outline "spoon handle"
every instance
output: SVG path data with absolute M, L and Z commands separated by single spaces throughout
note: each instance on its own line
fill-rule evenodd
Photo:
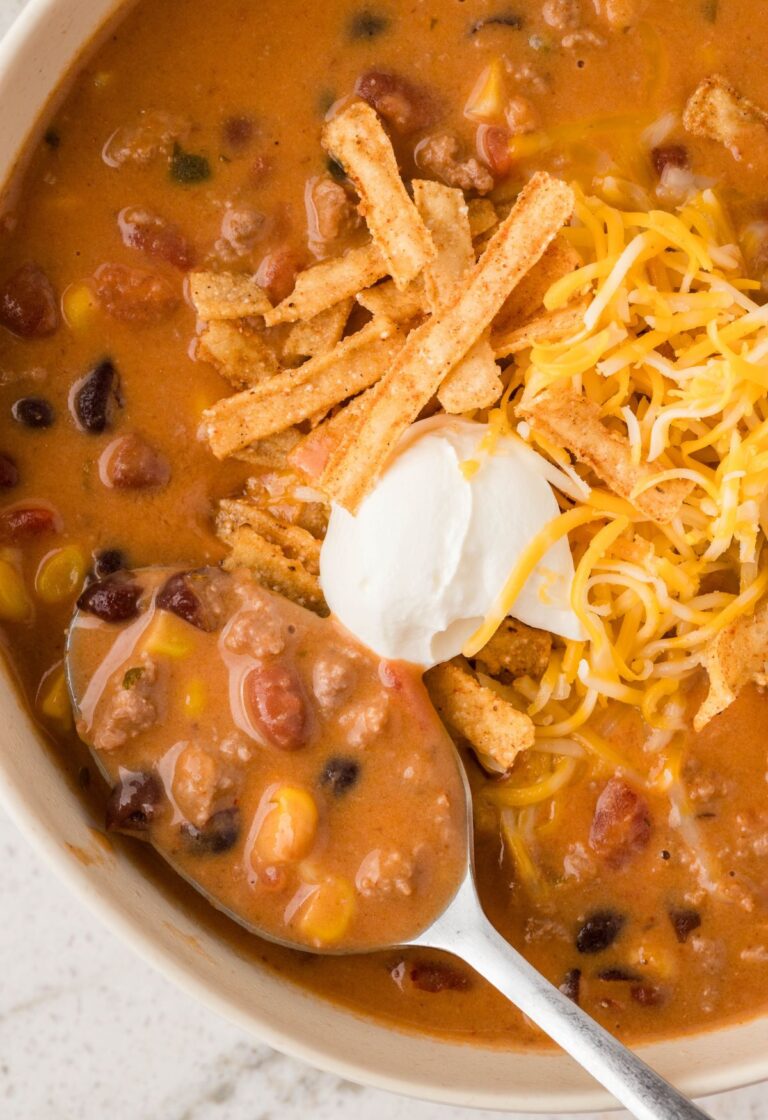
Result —
M 461 957 L 503 994 L 565 1050 L 639 1120 L 707 1120 L 708 1115 L 654 1071 L 551 984 L 499 935 L 483 913 L 472 880 L 467 878 L 446 912 L 414 943 L 444 950 Z

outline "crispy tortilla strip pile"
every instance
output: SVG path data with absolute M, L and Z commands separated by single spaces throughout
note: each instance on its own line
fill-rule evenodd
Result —
M 217 520 L 217 531 L 222 540 L 231 547 L 231 553 L 224 563 L 226 571 L 241 567 L 249 568 L 263 585 L 312 610 L 325 615 L 327 610 L 318 582 L 320 542 L 305 529 L 282 522 L 249 502 L 242 500 L 222 500 Z
M 753 147 L 763 147 L 768 139 L 768 113 L 745 97 L 722 76 L 713 74 L 702 81 L 688 101 L 683 116 L 683 123 L 686 130 L 695 136 L 713 140 L 725 146 L 738 161 Z
M 477 654 L 475 660 L 478 669 L 492 677 L 501 679 L 505 673 L 512 678 L 526 676 L 537 678 L 543 674 L 549 663 L 552 647 L 552 638 L 549 632 L 532 628 L 512 618 L 506 618 L 496 632 Z
M 458 658 L 437 666 L 426 673 L 425 680 L 431 699 L 442 719 L 455 737 L 468 741 L 481 757 L 487 757 L 500 769 L 506 771 L 511 767 L 519 753 L 530 748 L 534 742 L 534 726 L 529 716 L 479 682 L 464 659 Z
M 629 444 L 625 437 L 609 429 L 601 422 L 599 406 L 565 384 L 547 389 L 532 400 L 518 407 L 518 414 L 530 422 L 534 430 L 558 445 L 564 447 L 602 479 L 619 495 L 631 501 L 650 518 L 663 523 L 671 521 L 677 514 L 683 501 L 693 488 L 693 484 L 683 480 L 665 481 L 637 493 L 640 487 L 646 486 L 662 471 L 655 465 L 633 463 Z
M 704 665 L 709 675 L 709 693 L 694 717 L 694 728 L 699 731 L 716 716 L 730 706 L 744 687 L 753 682 L 764 688 L 768 683 L 768 602 L 763 602 L 752 615 L 740 618 L 720 632 L 708 648 L 704 657 Z

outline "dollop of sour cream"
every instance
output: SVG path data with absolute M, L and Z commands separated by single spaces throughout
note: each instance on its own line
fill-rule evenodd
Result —
M 491 610 L 527 544 L 560 512 L 553 492 L 531 455 L 512 438 L 500 438 L 492 454 L 478 454 L 487 426 L 472 421 L 442 416 L 415 423 L 401 442 L 390 465 L 355 515 L 334 505 L 320 560 L 320 580 L 329 608 L 346 628 L 381 657 L 411 661 L 426 668 L 457 655 Z M 563 537 L 552 546 L 527 581 L 509 613 L 526 624 L 577 640 L 585 636 L 569 601 L 574 569 L 568 541 Z M 462 470 L 462 463 L 474 460 L 480 463 L 474 474 Z

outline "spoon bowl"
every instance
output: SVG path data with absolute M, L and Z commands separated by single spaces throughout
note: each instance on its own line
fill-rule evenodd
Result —
M 438 949 L 459 957 L 477 971 L 609 1090 L 639 1120 L 693 1120 L 708 1115 L 677 1091 L 541 975 L 496 930 L 485 915 L 475 886 L 471 790 L 457 750 L 449 745 L 460 803 L 458 825 L 463 843 L 437 911 L 425 917 L 407 936 L 383 937 L 380 943 L 365 944 L 364 951 L 412 947 Z M 65 656 L 67 684 L 79 729 L 90 725 L 97 698 L 111 672 L 122 664 L 128 652 L 126 641 L 134 641 L 151 620 L 158 589 L 179 570 L 156 567 L 136 571 L 131 576 L 152 588 L 152 607 L 129 635 L 123 630 L 96 625 L 91 614 L 76 609 L 69 628 Z M 230 906 L 198 880 L 166 845 L 154 845 L 170 866 L 213 905 L 250 932 L 291 949 L 340 955 L 362 951 L 360 947 L 343 943 L 319 946 L 286 934 L 278 935 L 269 923 L 254 920 Z M 82 731 L 96 766 L 107 782 L 114 780 L 100 752 Z M 98 637 L 99 646 L 95 672 L 91 647 Z

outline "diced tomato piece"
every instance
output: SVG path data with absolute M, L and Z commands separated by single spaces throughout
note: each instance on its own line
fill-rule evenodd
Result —
M 245 692 L 251 715 L 257 728 L 269 742 L 283 750 L 297 750 L 305 744 L 308 732 L 308 713 L 300 680 L 294 671 L 284 663 L 271 664 L 261 663 L 249 672 L 245 682 Z

